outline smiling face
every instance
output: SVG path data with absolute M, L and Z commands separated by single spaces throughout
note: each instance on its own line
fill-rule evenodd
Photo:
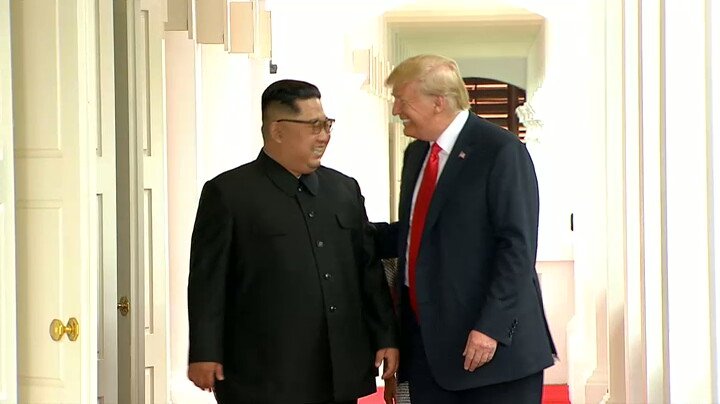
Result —
M 316 98 L 302 100 L 297 100 L 296 105 L 300 111 L 297 115 L 277 116 L 275 121 L 271 123 L 270 138 L 265 147 L 268 154 L 286 169 L 297 177 L 303 174 L 308 174 L 320 167 L 322 158 L 330 139 L 330 135 L 324 128 L 317 134 L 313 133 L 313 125 L 305 123 L 282 121 L 278 122 L 277 119 L 291 119 L 301 121 L 327 120 L 320 99 Z
M 444 109 L 443 107 L 444 101 L 443 97 L 427 95 L 421 92 L 417 81 L 412 81 L 407 83 L 397 85 L 393 88 L 394 104 L 393 102 L 392 114 L 399 117 L 403 122 L 405 135 L 420 140 L 429 141 L 433 141 L 437 139 L 445 128 L 440 121 L 441 113 Z

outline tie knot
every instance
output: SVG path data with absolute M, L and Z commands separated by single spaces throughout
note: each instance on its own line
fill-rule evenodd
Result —
M 436 141 L 432 146 L 431 149 L 431 156 L 438 156 L 439 153 L 442 149 L 438 144 Z

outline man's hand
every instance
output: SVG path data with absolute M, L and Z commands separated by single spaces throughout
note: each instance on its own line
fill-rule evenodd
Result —
M 384 395 L 384 400 L 386 404 L 396 404 L 397 386 L 397 380 L 395 376 L 391 376 L 391 377 L 385 380 Z
M 375 367 L 378 368 L 384 361 L 384 372 L 382 376 L 383 380 L 388 380 L 388 378 L 393 377 L 398 368 L 399 358 L 399 350 L 396 348 L 384 348 L 377 351 L 375 359 Z
M 497 341 L 486 335 L 476 330 L 471 330 L 469 334 L 465 349 L 462 355 L 465 357 L 464 364 L 464 369 L 471 372 L 489 362 L 494 356 L 497 346 Z
M 189 364 L 187 374 L 188 378 L 198 387 L 206 391 L 214 391 L 215 380 L 224 380 L 223 368 L 222 364 L 214 362 L 197 362 Z

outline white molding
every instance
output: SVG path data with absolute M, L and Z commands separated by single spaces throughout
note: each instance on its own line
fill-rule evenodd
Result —
M 643 268 L 644 304 L 642 315 L 643 327 L 644 353 L 635 363 L 644 365 L 644 374 L 637 376 L 628 383 L 628 397 L 653 402 L 669 402 L 668 367 L 668 322 L 667 277 L 668 273 L 666 211 L 667 200 L 665 170 L 665 148 L 666 136 L 664 124 L 665 105 L 664 27 L 661 1 L 643 3 L 639 20 L 642 43 L 640 51 L 641 63 L 639 69 L 641 76 L 641 106 L 639 110 L 641 122 L 642 144 L 642 182 L 643 203 L 642 210 L 643 240 Z
M 607 298 L 608 331 L 607 342 L 613 341 L 608 344 L 608 383 L 609 397 L 618 397 L 615 402 L 623 402 L 625 398 L 625 308 L 626 244 L 626 203 L 625 126 L 624 93 L 625 89 L 624 76 L 624 41 L 623 32 L 624 4 L 623 0 L 607 1 L 605 10 L 606 30 L 606 110 L 605 114 L 606 124 L 607 194 L 608 204 L 607 220 L 608 232 L 607 259 L 607 277 L 608 281 Z
M 714 355 L 712 363 L 713 379 L 713 402 L 720 402 L 720 276 L 717 272 L 720 268 L 720 40 L 711 40 L 709 44 L 710 79 L 712 86 L 709 93 L 711 111 L 708 117 L 708 125 L 711 129 L 712 149 L 712 197 L 713 201 L 712 210 L 712 231 L 713 237 L 711 271 L 712 284 L 711 285 L 714 307 L 711 308 L 713 324 L 713 333 L 712 338 Z M 707 38 L 720 38 L 720 6 L 715 0 L 706 0 L 706 4 L 710 7 L 706 22 Z

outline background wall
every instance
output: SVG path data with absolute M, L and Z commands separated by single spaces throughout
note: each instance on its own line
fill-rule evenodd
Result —
M 527 59 L 523 58 L 506 58 L 497 57 L 493 58 L 469 58 L 455 59 L 464 77 L 482 77 L 480 78 L 492 77 L 497 80 L 509 83 L 524 89 L 526 89 L 528 84 L 527 75 Z
M 293 3 L 274 3 L 273 8 L 273 25 L 277 30 L 273 43 L 273 63 L 277 63 L 279 72 L 270 79 L 294 78 L 306 80 L 317 85 L 321 91 L 323 106 L 327 115 L 336 119 L 330 144 L 323 158 L 323 164 L 357 178 L 366 199 L 366 208 L 371 221 L 389 220 L 389 159 L 387 106 L 383 100 L 362 88 L 361 78 L 354 71 L 353 50 L 372 48 L 371 53 L 377 55 L 384 53 L 384 41 L 380 17 L 360 3 L 341 4 L 324 4 L 320 7 L 299 6 Z

